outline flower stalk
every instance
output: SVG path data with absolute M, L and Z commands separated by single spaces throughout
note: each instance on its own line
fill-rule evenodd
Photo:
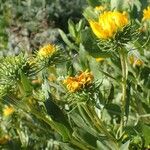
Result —
M 127 83 L 128 73 L 127 58 L 125 50 L 122 48 L 120 51 L 120 57 L 122 72 L 122 84 L 121 82 L 122 88 L 122 105 L 121 107 L 122 111 L 121 120 L 121 132 L 126 122 L 125 114 L 126 100 L 126 96 L 127 92 L 126 94 Z

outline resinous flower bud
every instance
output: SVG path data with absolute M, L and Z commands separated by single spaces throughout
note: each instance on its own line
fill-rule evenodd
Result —
M 48 44 L 44 46 L 38 51 L 38 56 L 41 58 L 47 58 L 53 55 L 56 50 L 56 46 L 52 44 Z
M 102 39 L 106 39 L 113 38 L 117 32 L 118 31 L 122 30 L 123 28 L 124 27 L 129 23 L 128 16 L 126 12 L 121 13 L 117 11 L 105 11 L 105 12 L 99 15 L 99 17 L 98 21 L 89 20 L 90 26 L 93 32 L 98 38 Z

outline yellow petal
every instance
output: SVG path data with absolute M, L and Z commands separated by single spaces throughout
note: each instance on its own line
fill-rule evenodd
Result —
M 14 112 L 14 107 L 10 106 L 6 106 L 3 110 L 3 115 L 6 117 L 10 115 Z
M 144 21 L 150 19 L 150 6 L 148 6 L 146 10 L 145 8 L 143 11 L 143 16 L 142 21 Z
M 99 62 L 104 61 L 106 59 L 104 58 L 96 58 L 96 61 Z

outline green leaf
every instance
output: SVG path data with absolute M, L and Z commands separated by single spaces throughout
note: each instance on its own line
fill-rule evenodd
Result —
M 25 75 L 25 74 L 20 71 L 21 82 L 23 87 L 23 91 L 24 90 L 26 95 L 30 95 L 32 92 L 33 88 L 29 80 Z
M 129 148 L 130 140 L 127 141 L 127 142 L 121 145 L 120 150 L 129 150 Z
M 143 136 L 145 140 L 145 147 L 149 147 L 147 146 L 150 145 L 150 126 L 147 125 L 143 125 L 142 128 L 143 132 Z
M 113 9 L 117 10 L 121 10 L 124 2 L 124 0 L 111 0 L 111 10 L 115 10 Z
M 60 29 L 58 30 L 64 42 L 72 49 L 78 50 L 77 49 L 79 48 L 73 44 L 68 38 L 66 34 Z
M 70 139 L 71 135 L 71 134 L 68 128 L 64 125 L 63 124 L 53 120 L 52 119 L 51 117 L 43 115 L 42 113 L 38 111 L 33 108 L 32 109 L 31 113 L 37 117 L 38 119 L 42 120 L 47 124 L 54 130 L 59 134 L 62 136 L 64 142 L 68 141 Z
M 112 83 L 111 86 L 110 92 L 108 98 L 108 102 L 111 103 L 114 98 L 114 87 Z
M 93 7 L 100 5 L 100 1 L 98 0 L 87 0 L 88 4 L 92 6 Z
M 73 134 L 73 136 L 81 142 L 85 144 L 85 145 L 91 149 L 95 149 L 96 145 L 96 142 L 97 138 L 87 132 L 81 128 L 77 128 L 77 129 Z
M 71 127 L 69 125 L 66 114 L 61 110 L 57 104 L 56 104 L 54 99 L 50 93 L 47 94 L 49 94 L 49 98 L 44 101 L 46 102 L 44 102 L 48 115 L 50 115 L 53 120 L 58 122 L 66 126 L 67 127 L 69 128 L 67 129 L 71 129 Z
M 82 128 L 83 130 L 89 133 L 95 137 L 99 137 L 100 136 L 98 132 L 97 134 L 97 131 L 86 124 L 84 120 L 83 120 L 81 116 L 74 112 L 74 114 L 73 112 L 70 116 L 78 127 Z M 85 117 L 84 119 L 86 119 Z
M 54 129 L 62 136 L 63 140 L 64 141 L 68 141 L 71 135 L 69 129 L 68 131 L 67 127 L 60 123 L 56 122 L 53 121 L 54 124 L 53 125 Z
M 110 150 L 110 148 L 103 144 L 101 141 L 97 140 L 97 146 L 98 150 Z
M 74 22 L 70 19 L 68 21 L 68 29 L 71 36 L 75 39 L 76 39 L 77 35 L 77 34 Z
M 83 70 L 85 70 L 89 68 L 89 63 L 87 57 L 88 59 L 88 55 L 87 50 L 86 52 L 82 44 L 80 44 L 79 49 L 79 61 Z
M 63 150 L 75 150 L 69 146 L 69 144 L 61 142 L 59 142 L 60 146 Z
M 97 20 L 98 19 L 98 15 L 95 13 L 94 12 L 92 7 L 88 7 L 84 10 L 83 14 L 84 16 L 87 20 L 92 20 L 90 19 L 94 20 Z
M 104 109 L 103 112 L 103 119 L 104 117 L 106 121 L 106 119 L 109 121 L 115 117 L 118 123 L 119 123 L 121 118 L 120 119 L 121 115 L 121 109 L 119 105 L 111 103 L 109 104 L 110 103 L 106 104 Z
M 97 147 L 98 149 L 96 150 L 114 150 L 118 149 L 118 146 L 117 145 L 113 145 L 115 144 L 111 141 L 107 139 L 108 140 L 102 141 L 97 141 Z
M 79 23 L 77 25 L 76 23 L 76 28 L 77 32 L 79 32 L 84 28 L 85 24 L 85 20 L 84 19 L 80 19 Z
M 88 51 L 91 56 L 92 54 L 92 56 L 97 58 L 98 57 L 109 57 L 110 55 L 109 53 L 105 52 L 104 52 L 98 47 L 97 42 L 90 29 L 91 28 L 86 28 L 85 30 L 81 31 L 81 42 L 83 45 L 86 51 Z

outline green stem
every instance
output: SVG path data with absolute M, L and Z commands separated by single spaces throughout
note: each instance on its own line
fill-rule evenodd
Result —
M 72 144 L 76 146 L 82 150 L 89 150 L 87 147 L 80 142 L 76 140 L 75 140 L 72 138 L 70 139 Z
M 93 106 L 88 106 L 90 105 L 86 104 L 82 106 L 85 111 L 88 115 L 91 120 L 91 122 L 98 130 L 100 132 L 104 133 L 112 142 L 113 146 L 115 146 L 116 150 L 118 149 L 118 147 L 116 143 L 117 143 L 116 139 L 108 132 L 105 126 L 98 116 L 97 115 Z
M 121 129 L 123 129 L 126 122 L 125 115 L 126 100 L 126 96 L 127 92 L 126 94 L 127 82 L 128 72 L 127 63 L 127 59 L 126 54 L 123 48 L 120 52 L 120 58 L 122 70 L 122 84 L 121 82 L 122 86 L 122 103 L 121 110 L 122 108 L 121 123 Z

